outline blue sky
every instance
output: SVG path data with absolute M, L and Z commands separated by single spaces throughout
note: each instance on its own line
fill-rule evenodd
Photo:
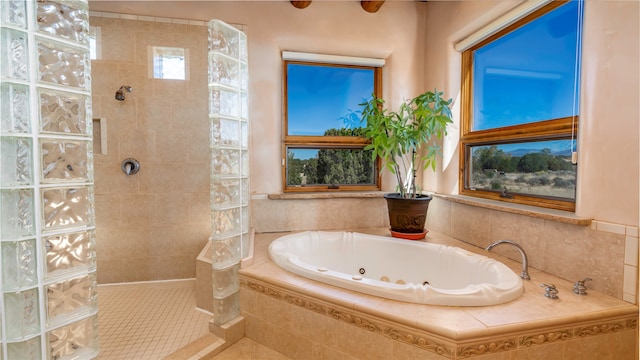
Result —
M 373 69 L 346 68 L 327 66 L 314 66 L 295 64 L 287 64 L 287 85 L 288 135 L 323 135 L 326 129 L 344 127 L 344 123 L 339 119 L 351 111 L 359 110 L 358 105 L 370 97 L 373 92 L 374 76 Z
M 571 116 L 578 113 L 578 106 L 579 64 L 578 57 L 580 45 L 578 34 L 578 1 L 572 1 L 538 19 L 524 27 L 512 32 L 497 40 L 480 48 L 474 52 L 474 78 L 473 130 L 479 130 Z

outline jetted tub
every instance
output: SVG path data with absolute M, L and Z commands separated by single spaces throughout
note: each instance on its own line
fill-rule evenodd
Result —
M 380 297 L 407 302 L 437 305 L 462 306 L 481 306 L 501 304 L 518 298 L 524 291 L 522 279 L 504 264 L 496 260 L 455 247 L 423 242 L 416 242 L 385 237 L 351 232 L 336 232 L 308 231 L 280 237 L 271 243 L 268 250 L 271 260 L 279 266 L 293 273 L 328 284 Z

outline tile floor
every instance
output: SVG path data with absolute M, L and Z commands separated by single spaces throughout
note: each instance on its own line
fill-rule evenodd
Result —
M 98 290 L 99 316 L 98 321 L 100 349 L 99 360 L 159 360 L 182 347 L 208 333 L 208 326 L 211 315 L 196 309 L 195 279 L 188 280 L 110 285 L 99 285 Z

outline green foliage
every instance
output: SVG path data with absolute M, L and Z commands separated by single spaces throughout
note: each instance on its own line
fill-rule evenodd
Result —
M 385 101 L 373 95 L 371 100 L 363 104 L 362 118 L 365 122 L 364 135 L 372 141 L 365 149 L 372 150 L 372 158 L 380 157 L 388 170 L 396 176 L 398 190 L 403 198 L 413 198 L 417 196 L 417 187 L 415 183 L 416 169 L 430 167 L 435 170 L 437 157 L 440 153 L 440 147 L 435 143 L 435 139 L 440 139 L 445 135 L 448 124 L 452 123 L 452 116 L 450 108 L 453 99 L 446 100 L 442 98 L 443 93 L 436 90 L 426 92 L 402 103 L 397 113 L 384 108 Z M 418 154 L 423 149 L 422 155 Z M 410 174 L 404 179 L 405 174 Z
M 357 149 L 328 149 L 319 149 L 317 158 L 303 159 L 295 159 L 293 152 L 288 152 L 287 183 L 290 185 L 344 185 L 371 184 L 375 183 L 375 163 L 371 158 L 371 151 L 360 151 Z M 340 129 L 330 129 L 325 132 L 324 136 L 362 136 L 363 128 L 348 129 L 342 128 Z
M 572 170 L 572 165 L 565 157 L 552 155 L 550 149 L 544 149 L 537 153 L 529 153 L 520 157 L 511 155 L 499 150 L 496 145 L 479 148 L 473 152 L 473 172 L 484 172 L 489 177 L 493 176 L 486 170 L 493 170 L 506 173 L 512 173 L 516 172 L 523 173 L 534 173 L 544 171 Z

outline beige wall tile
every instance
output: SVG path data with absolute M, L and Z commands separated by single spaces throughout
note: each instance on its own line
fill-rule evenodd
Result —
M 491 212 L 490 223 L 490 231 L 491 241 L 504 240 L 513 240 L 522 246 L 526 251 L 530 266 L 538 268 L 542 268 L 544 264 L 544 249 L 547 236 L 541 230 L 544 226 L 544 220 L 536 218 L 532 218 L 510 213 L 501 213 L 494 210 L 487 210 Z M 508 246 L 500 245 L 492 250 L 492 251 L 506 256 L 518 262 L 522 262 L 520 253 L 513 246 Z
M 451 203 L 451 236 L 465 241 L 477 246 L 484 247 L 490 244 L 493 240 L 490 236 L 492 212 L 485 209 L 481 211 L 470 206 L 456 203 Z
M 385 201 L 381 198 L 369 198 L 365 199 L 349 198 L 343 199 L 282 200 L 251 199 L 252 213 L 252 226 L 256 228 L 256 232 L 292 231 L 301 230 L 336 230 L 366 228 L 388 226 L 388 217 Z
M 444 233 L 451 233 L 451 202 L 442 199 L 434 198 L 430 203 L 428 213 L 427 211 L 427 216 L 426 229 L 433 230 Z
M 162 256 L 149 258 L 149 271 L 148 275 L 151 280 L 177 279 L 194 278 L 195 276 L 195 267 L 196 265 L 195 258 L 191 256 Z
M 95 194 L 96 223 L 96 227 L 100 228 L 103 227 L 118 226 L 121 224 L 120 197 L 116 194 Z
M 450 217 L 452 223 L 451 232 L 446 234 L 476 246 L 485 247 L 490 242 L 502 239 L 514 240 L 523 246 L 528 256 L 530 267 L 544 271 L 571 281 L 576 281 L 589 277 L 593 279 L 587 285 L 591 288 L 621 299 L 623 295 L 623 281 L 626 239 L 625 235 L 608 232 L 598 231 L 589 227 L 564 223 L 470 206 L 451 202 L 449 207 L 435 206 L 429 209 L 429 217 Z M 521 255 L 510 246 L 498 246 L 491 251 L 511 258 L 517 262 L 521 262 Z
M 564 345 L 563 343 L 554 343 L 538 346 L 527 347 L 519 348 L 510 352 L 510 357 L 506 357 L 505 359 L 531 360 L 548 359 L 560 359 L 562 356 Z
M 358 360 L 356 358 L 344 353 L 323 345 L 317 343 L 313 343 L 312 352 L 312 356 L 311 360 Z
M 92 89 L 94 105 L 94 117 L 105 117 L 108 121 L 108 155 L 95 157 L 95 182 L 98 261 L 106 261 L 103 270 L 110 272 L 99 276 L 99 281 L 140 281 L 195 277 L 195 259 L 209 237 L 210 221 L 208 214 L 209 181 L 208 112 L 206 76 L 208 64 L 206 60 L 207 28 L 203 26 L 91 17 L 92 26 L 101 26 L 103 59 L 92 62 Z M 149 79 L 147 45 L 183 47 L 190 49 L 191 74 L 203 75 L 188 81 Z M 140 173 L 127 177 L 120 169 L 122 159 L 132 157 L 141 162 Z M 114 100 L 115 91 L 122 85 L 133 86 L 133 92 L 126 94 L 126 101 Z M 112 274 L 110 261 L 120 260 L 122 275 Z
M 97 263 L 97 281 L 99 284 L 118 283 L 124 281 L 122 265 L 122 260 L 118 259 L 109 260 L 105 259 L 98 258 Z
M 421 349 L 415 346 L 401 343 L 397 342 L 394 342 L 393 347 L 393 359 L 410 359 L 433 360 L 444 360 L 449 358 L 438 354 Z
M 131 257 L 129 258 L 123 259 L 122 264 L 123 278 L 123 282 L 132 282 L 147 281 L 153 279 L 153 263 L 152 258 L 146 257 Z
M 587 337 L 581 339 L 564 342 L 565 347 L 563 359 L 600 360 L 632 360 L 637 358 L 633 349 L 634 345 L 631 339 L 635 332 L 628 331 L 618 334 L 608 334 L 604 335 Z

